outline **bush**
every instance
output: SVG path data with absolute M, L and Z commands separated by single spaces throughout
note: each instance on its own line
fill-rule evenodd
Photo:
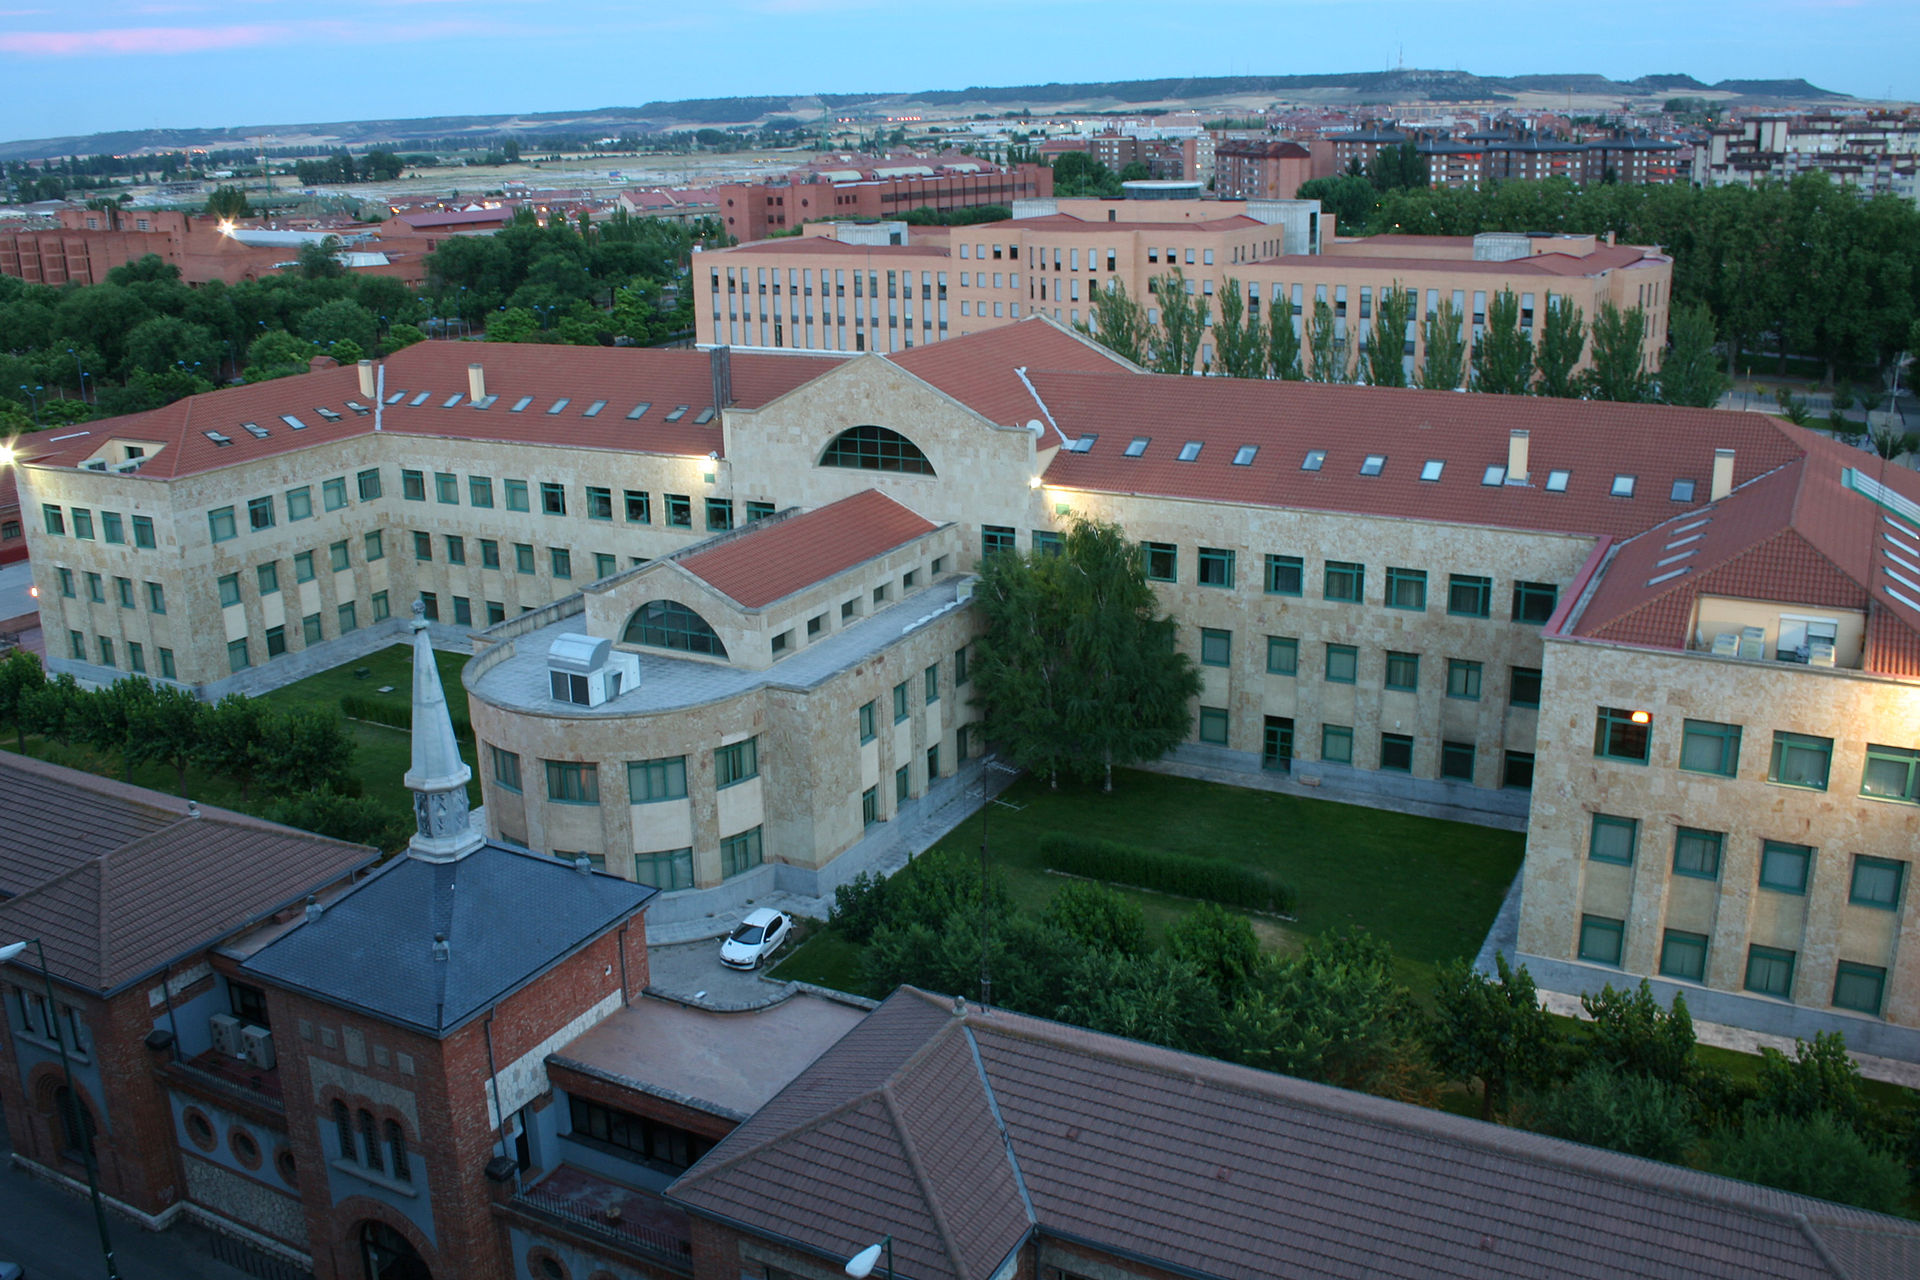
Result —
M 1286 913 L 1295 902 L 1293 891 L 1262 871 L 1230 861 L 1173 854 L 1112 841 L 1062 832 L 1045 833 L 1038 844 L 1048 869 L 1252 910 Z
M 1045 920 L 1089 948 L 1126 956 L 1140 955 L 1148 949 L 1147 932 L 1144 913 L 1138 904 L 1102 884 L 1075 880 L 1063 887 L 1047 905 Z
M 411 705 L 406 703 L 397 704 L 358 695 L 349 694 L 341 696 L 340 705 L 343 714 L 350 719 L 373 723 L 408 731 L 412 728 Z M 449 712 L 456 738 L 471 742 L 473 735 L 470 721 Z
M 1821 1111 L 1857 1130 L 1862 1129 L 1866 1108 L 1861 1094 L 1859 1068 L 1847 1054 L 1842 1034 L 1817 1032 L 1812 1042 L 1796 1039 L 1796 1055 L 1791 1059 L 1775 1048 L 1762 1048 L 1754 1114 L 1803 1120 Z
M 1753 1116 L 1741 1132 L 1718 1131 L 1710 1144 L 1707 1167 L 1712 1172 L 1885 1213 L 1898 1213 L 1909 1188 L 1906 1170 L 1898 1157 L 1872 1149 L 1847 1123 L 1822 1110 L 1806 1117 Z
M 1671 1162 L 1680 1160 L 1697 1139 L 1689 1097 L 1680 1089 L 1657 1076 L 1635 1073 L 1618 1074 L 1595 1064 L 1580 1071 L 1568 1084 L 1535 1100 L 1527 1109 L 1526 1126 L 1553 1136 L 1634 1155 Z
M 1192 965 L 1214 986 L 1224 1004 L 1230 1004 L 1254 982 L 1262 967 L 1262 951 L 1247 919 L 1209 901 L 1190 912 L 1167 929 L 1166 948 L 1169 954 Z
M 829 923 L 836 928 L 850 941 L 863 944 L 871 940 L 876 929 L 886 920 L 888 908 L 887 878 L 868 872 L 862 872 L 834 890 L 834 902 L 829 914 Z
M 1583 995 L 1580 1002 L 1591 1019 L 1584 1043 L 1589 1060 L 1617 1074 L 1642 1074 L 1678 1087 L 1686 1087 L 1694 1069 L 1695 1032 L 1683 997 L 1675 994 L 1670 1009 L 1663 1009 L 1652 993 L 1649 982 L 1643 979 L 1637 989 L 1617 990 L 1608 983 L 1598 995 Z

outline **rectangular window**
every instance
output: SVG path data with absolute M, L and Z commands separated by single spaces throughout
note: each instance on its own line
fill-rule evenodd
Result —
M 1293 722 L 1291 718 L 1266 716 L 1263 724 L 1262 769 L 1284 773 L 1290 772 L 1293 755 Z
M 954 681 L 956 688 L 962 687 L 968 684 L 970 679 L 969 670 L 969 650 L 967 646 L 962 646 L 954 652 L 954 662 L 955 674 Z
M 692 888 L 693 884 L 692 848 L 679 849 L 648 853 L 635 854 L 635 879 L 637 883 L 650 885 L 665 891 Z
M 587 517 L 591 520 L 610 521 L 613 513 L 611 491 L 608 487 L 587 486 L 585 492 Z
M 136 607 L 132 581 L 124 577 L 115 577 L 117 598 L 120 607 L 131 609 Z
M 440 621 L 437 592 L 418 592 L 418 597 L 421 604 L 424 618 L 429 621 Z
M 571 560 L 569 548 L 550 548 L 550 560 L 552 576 L 558 579 L 571 579 Z
M 265 642 L 266 652 L 269 659 L 284 655 L 286 651 L 285 630 L 284 626 L 276 626 L 268 629 L 265 634 Z
M 330 569 L 336 572 L 345 570 L 350 567 L 349 547 L 347 542 L 343 540 L 330 544 L 329 557 Z
M 1510 706 L 1537 708 L 1540 702 L 1542 670 L 1535 668 L 1511 667 L 1510 672 Z
M 1769 782 L 1824 791 L 1827 787 L 1832 749 L 1832 738 L 1775 731 L 1769 773 Z
M 1687 719 L 1684 724 L 1679 768 L 1689 771 L 1727 777 L 1736 777 L 1742 730 L 1738 725 Z
M 876 704 L 870 700 L 858 709 L 859 741 L 863 744 L 874 740 L 876 733 Z
M 775 514 L 776 508 L 774 502 L 754 500 L 748 500 L 745 505 L 745 520 L 749 523 L 768 518 Z
M 909 800 L 911 787 L 910 765 L 901 765 L 894 772 L 896 809 Z
M 1746 990 L 1783 999 L 1791 999 L 1796 952 L 1755 945 L 1749 948 L 1744 984 Z
M 1718 879 L 1724 842 L 1724 833 L 1679 827 L 1676 831 L 1672 872 L 1677 875 L 1707 879 Z
M 114 641 L 106 636 L 97 637 L 101 664 L 105 666 L 112 667 L 116 665 L 114 654 Z
M 1142 551 L 1145 575 L 1148 580 L 1171 583 L 1177 581 L 1177 547 L 1172 544 L 1152 542 L 1142 542 Z
M 385 621 L 390 615 L 390 609 L 388 591 L 373 592 L 370 601 L 373 622 Z
M 464 565 L 466 561 L 464 538 L 459 535 L 445 535 L 445 549 L 447 563 L 455 565 Z
M 147 670 L 143 646 L 140 642 L 128 641 L 126 646 L 129 669 L 137 674 L 145 674 Z
M 1209 628 L 1201 628 L 1200 656 L 1202 665 L 1220 667 L 1230 666 L 1231 631 Z
M 705 520 L 707 530 L 716 532 L 731 530 L 734 526 L 734 508 L 731 499 L 708 497 L 705 501 Z
M 879 819 L 877 787 L 871 787 L 862 792 L 862 815 L 863 827 L 872 827 Z
M 1481 698 L 1482 680 L 1482 664 L 1476 661 L 1449 659 L 1448 672 L 1447 697 L 1477 701 Z
M 236 673 L 251 666 L 248 643 L 245 637 L 228 642 L 227 647 L 230 671 Z
M 176 679 L 176 669 L 173 651 L 168 648 L 162 647 L 157 650 L 159 660 L 160 674 L 164 679 Z
M 1384 771 L 1411 772 L 1413 753 L 1413 739 L 1410 735 L 1383 733 L 1381 739 L 1379 767 Z
M 69 634 L 70 648 L 70 655 L 74 660 L 83 662 L 87 661 L 87 653 L 84 633 L 77 630 L 70 630 Z
M 1603 917 L 1583 915 L 1581 919 L 1578 947 L 1578 957 L 1583 960 L 1617 967 L 1621 962 L 1623 949 L 1624 921 Z
M 1017 548 L 1016 536 L 1014 528 L 987 525 L 982 527 L 983 547 L 983 556 L 1014 552 Z
M 155 614 L 166 614 L 165 594 L 163 584 L 151 581 L 146 583 L 149 611 Z
M 1419 655 L 1415 653 L 1388 651 L 1386 655 L 1385 678 L 1385 688 L 1393 690 L 1414 691 L 1418 688 Z
M 436 501 L 441 504 L 458 505 L 458 482 L 455 474 L 435 472 L 435 481 Z
M 492 478 L 484 476 L 468 475 L 469 505 L 478 508 L 492 508 L 494 504 Z
M 590 763 L 544 760 L 549 800 L 561 803 L 597 805 L 599 800 L 597 765 Z
M 536 573 L 534 547 L 530 544 L 515 544 L 516 564 L 516 572 L 529 575 Z
M 1887 910 L 1898 910 L 1906 862 L 1860 855 L 1855 858 L 1849 897 L 1850 903 Z
M 481 566 L 485 569 L 498 570 L 501 566 L 498 541 L 490 539 L 482 539 L 479 544 L 481 559 Z M 452 554 L 450 549 L 450 560 Z
M 1706 935 L 1669 929 L 1664 933 L 1659 968 L 1660 975 L 1695 982 L 1704 982 L 1706 953 L 1709 939 Z
M 304 616 L 302 622 L 302 637 L 303 645 L 308 646 L 320 643 L 323 638 L 321 614 L 316 613 Z
M 1033 553 L 1041 555 L 1060 555 L 1064 553 L 1064 540 L 1061 534 L 1052 531 L 1034 530 L 1032 534 Z
M 763 860 L 762 841 L 762 828 L 757 826 L 749 830 L 722 840 L 720 847 L 722 878 L 729 878 L 761 865 Z
M 714 755 L 716 788 L 725 788 L 758 776 L 757 749 L 757 737 L 751 737 L 740 742 L 717 748 Z
M 102 539 L 108 544 L 125 545 L 123 518 L 120 513 L 103 510 L 100 514 Z
M 1535 765 L 1535 753 L 1507 750 L 1504 755 L 1503 763 L 1502 786 L 1509 789 L 1531 791 Z
M 685 756 L 628 762 L 629 799 L 631 803 L 642 804 L 684 799 L 688 796 L 686 773 Z
M 927 705 L 931 705 L 939 700 L 939 667 L 936 663 L 927 667 L 924 672 L 924 700 Z
M 1905 748 L 1868 744 L 1861 790 L 1861 795 L 1912 802 L 1920 799 L 1920 751 Z
M 521 772 L 521 759 L 518 754 L 506 751 L 497 746 L 490 745 L 489 750 L 495 783 L 504 789 L 517 793 L 522 791 Z
M 289 523 L 309 518 L 313 515 L 311 486 L 302 486 L 286 491 L 285 501 Z
M 1650 737 L 1651 715 L 1644 711 L 1602 707 L 1597 709 L 1595 747 L 1595 755 L 1605 758 L 1642 763 L 1647 763 Z
M 562 516 L 566 515 L 566 502 L 564 485 L 556 482 L 542 482 L 540 487 L 543 513 L 549 515 Z
M 1554 584 L 1516 581 L 1513 588 L 1512 605 L 1512 621 L 1533 625 L 1542 625 L 1550 619 L 1557 604 L 1557 588 Z
M 1328 561 L 1325 566 L 1323 592 L 1324 598 L 1330 601 L 1362 602 L 1364 594 L 1364 567 L 1361 563 Z
M 249 500 L 248 507 L 250 526 L 253 531 L 261 531 L 275 527 L 275 503 L 271 497 L 262 497 Z
M 1198 727 L 1199 742 L 1225 746 L 1228 741 L 1228 713 L 1224 708 L 1203 707 L 1199 708 Z
M 894 722 L 898 723 L 907 719 L 909 714 L 908 686 L 904 681 L 893 687 L 893 714 Z
M 431 535 L 425 532 L 416 531 L 412 534 L 416 561 L 429 562 L 433 559 Z
M 526 480 L 507 479 L 502 482 L 503 487 L 504 507 L 508 512 L 530 512 L 529 488 Z
M 1234 586 L 1234 552 L 1230 550 L 1202 547 L 1198 551 L 1198 566 L 1197 579 L 1201 585 L 1229 588 Z
M 1426 607 L 1426 595 L 1427 575 L 1424 571 L 1390 567 L 1387 571 L 1385 603 L 1388 608 L 1405 610 L 1424 611 Z
M 424 473 L 418 470 L 402 468 L 401 473 L 403 499 L 413 501 L 424 501 L 426 494 Z
M 1298 652 L 1298 639 L 1291 637 L 1268 636 L 1267 641 L 1267 673 L 1291 676 L 1297 674 Z
M 348 602 L 338 606 L 336 611 L 338 630 L 340 634 L 346 634 L 357 630 L 356 605 L 352 602 Z
M 1471 782 L 1473 778 L 1476 752 L 1472 742 L 1443 741 L 1441 757 L 1441 777 L 1445 779 L 1461 780 Z
M 1323 724 L 1321 750 L 1320 756 L 1323 762 L 1350 764 L 1352 759 L 1352 730 L 1350 726 Z
M 219 577 L 217 581 L 218 598 L 222 608 L 241 604 L 241 594 L 238 574 L 227 574 Z M 90 579 L 96 575 L 89 575 Z
M 666 506 L 666 523 L 669 527 L 680 528 L 692 528 L 691 501 L 690 496 L 669 493 L 663 495 Z
M 651 523 L 650 495 L 646 491 L 624 490 L 625 519 L 628 523 L 647 524 Z
M 1492 582 L 1490 577 L 1452 574 L 1449 579 L 1448 611 L 1450 615 L 1484 618 L 1490 617 Z
M 382 494 L 380 472 L 376 467 L 358 472 L 356 477 L 358 496 L 361 501 L 371 501 L 379 499 Z
M 1596 813 L 1592 816 L 1589 854 L 1590 860 L 1631 866 L 1636 852 L 1638 825 L 1637 820 Z
M 1265 591 L 1269 594 L 1298 597 L 1302 595 L 1303 581 L 1303 562 L 1301 557 L 1295 556 L 1267 555 L 1265 559 Z
M 152 517 L 133 515 L 131 519 L 134 544 L 139 549 L 155 549 L 157 545 Z
M 311 551 L 302 551 L 295 554 L 293 558 L 297 582 L 305 582 L 314 580 L 315 576 L 314 556 Z
M 52 536 L 63 536 L 66 532 L 66 526 L 61 507 L 54 504 L 43 504 L 43 516 L 47 533 Z M 231 508 L 228 512 L 229 520 L 231 519 Z M 216 536 L 215 541 L 221 540 Z
M 91 510 L 76 507 L 72 509 L 73 529 L 75 537 L 82 539 L 90 540 L 95 537 Z
M 617 557 L 609 553 L 594 553 L 594 579 L 598 580 L 611 576 L 617 571 Z
M 1809 846 L 1770 840 L 1763 841 L 1759 881 L 1760 887 L 1788 894 L 1804 895 L 1807 891 L 1813 851 Z
M 1876 1016 L 1880 1016 L 1886 977 L 1885 968 L 1843 961 L 1838 964 L 1832 1002 L 1834 1007 Z
M 454 609 L 454 623 L 463 626 L 471 625 L 472 621 L 471 601 L 469 597 L 459 596 L 453 596 L 452 601 Z
M 208 516 L 211 542 L 218 543 L 237 537 L 237 528 L 235 520 L 235 511 L 231 505 L 209 511 Z
M 1357 648 L 1353 646 L 1328 644 L 1326 648 L 1325 665 L 1325 679 L 1331 683 L 1355 684 L 1357 672 Z
M 340 510 L 348 505 L 346 482 L 344 476 L 323 480 L 322 485 L 323 508 L 327 511 Z
M 279 593 L 280 588 L 278 579 L 277 562 L 267 562 L 257 566 L 256 572 L 259 591 L 262 596 Z
M 380 560 L 384 557 L 383 536 L 383 531 L 375 530 L 367 533 L 364 538 L 364 545 L 365 559 L 370 563 Z

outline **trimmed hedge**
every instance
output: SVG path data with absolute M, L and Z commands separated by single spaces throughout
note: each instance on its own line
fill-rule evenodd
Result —
M 351 719 L 369 722 L 408 731 L 412 729 L 411 703 L 396 704 L 351 694 L 341 696 L 340 703 L 343 714 Z M 461 717 L 451 716 L 453 728 L 458 739 L 471 741 L 473 736 L 471 724 Z
M 1258 911 L 1290 913 L 1296 900 L 1293 890 L 1258 869 L 1221 859 L 1189 857 L 1098 838 L 1054 831 L 1041 836 L 1038 847 L 1049 870 Z

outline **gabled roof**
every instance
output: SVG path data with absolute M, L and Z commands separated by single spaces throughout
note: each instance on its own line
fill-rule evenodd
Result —
M 941 998 L 904 987 L 668 1190 L 690 1210 L 839 1259 L 891 1232 L 899 1273 L 932 1280 L 984 1280 L 1030 1232 L 1071 1241 L 1191 1276 L 1429 1280 L 1433 1276 L 1503 1277 L 1515 1280 L 1724 1275 L 1777 1278 L 1915 1274 L 1920 1267 L 1920 1224 L 1001 1011 L 957 1013 Z
M 6 795 L 9 812 L 25 819 L 0 828 L 0 892 L 11 896 L 0 902 L 0 937 L 39 937 L 54 977 L 69 985 L 106 994 L 149 976 L 170 962 L 200 951 L 377 861 L 379 851 L 328 839 L 209 806 L 192 817 L 184 800 L 8 753 L 0 753 L 0 794 Z
M 813 510 L 756 521 L 689 554 L 674 557 L 678 565 L 744 607 L 759 608 L 865 562 L 940 527 L 878 491 L 866 490 Z
M 1015 370 L 1027 368 L 1116 373 L 1135 368 L 1121 357 L 1059 324 L 1051 317 L 1038 316 L 973 334 L 957 340 L 926 345 L 885 357 L 898 366 L 956 399 L 998 425 L 1017 426 L 1046 416 Z

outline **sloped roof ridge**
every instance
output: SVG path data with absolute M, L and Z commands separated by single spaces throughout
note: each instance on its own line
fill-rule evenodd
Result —
M 1002 1113 L 992 1082 L 981 1055 L 978 1042 L 971 1026 L 961 1021 L 971 1058 L 985 1095 L 989 1110 L 1003 1143 L 1008 1163 L 1029 1225 L 1037 1227 L 1038 1219 L 1016 1149 Z
M 1795 466 L 1805 466 L 1808 457 L 1803 454 L 1796 458 L 1783 462 L 1733 487 L 1726 496 L 1672 515 L 1638 532 L 1615 541 L 1616 548 L 1621 549 L 1658 534 L 1669 526 L 1699 517 L 1702 513 L 1713 512 L 1735 496 Z M 1796 505 L 1799 491 L 1805 486 L 1796 485 Z M 1790 514 L 1786 523 L 1792 523 Z M 1737 557 L 1730 555 L 1728 561 Z
M 1829 1271 L 1840 1280 L 1850 1280 L 1849 1272 L 1833 1254 L 1826 1241 L 1814 1227 L 1807 1214 L 1803 1212 L 1793 1212 L 1792 1221 L 1815 1254 Z
M 927 1208 L 954 1275 L 967 1280 L 968 1274 L 964 1254 L 948 1220 L 948 1216 L 919 1155 L 918 1146 L 901 1110 L 890 1080 L 880 1087 L 877 1093 L 896 1135 L 921 1197 Z M 923 1050 L 950 1038 L 952 1023 L 930 1038 Z M 927 1056 L 924 1052 L 915 1054 L 895 1075 L 903 1074 Z

